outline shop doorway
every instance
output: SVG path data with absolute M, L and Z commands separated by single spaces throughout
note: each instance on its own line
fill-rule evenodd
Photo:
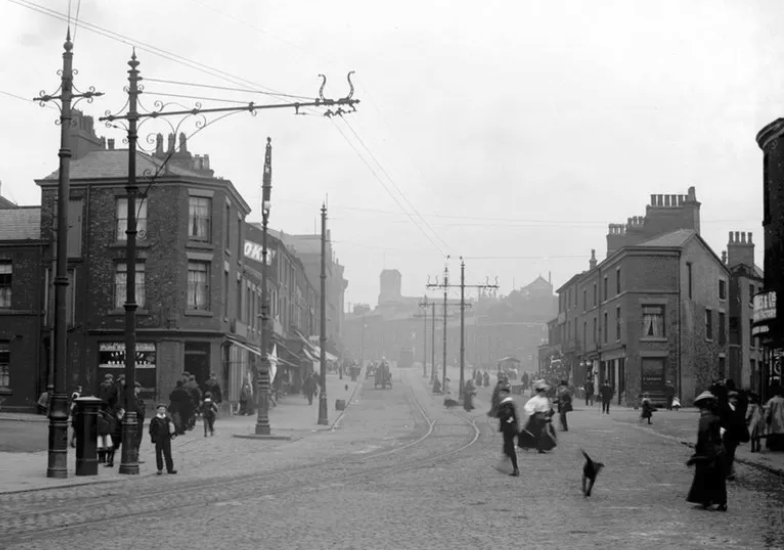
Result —
M 665 363 L 664 359 L 656 358 L 642 358 L 641 393 L 648 393 L 652 395 L 664 394 L 665 386 Z
M 184 348 L 184 370 L 195 376 L 199 388 L 203 387 L 205 382 L 209 379 L 210 371 L 210 342 L 186 342 Z

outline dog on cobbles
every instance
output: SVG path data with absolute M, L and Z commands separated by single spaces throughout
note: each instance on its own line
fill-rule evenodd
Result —
M 599 473 L 604 467 L 604 463 L 593 461 L 582 448 L 581 451 L 586 460 L 583 468 L 582 481 L 582 491 L 585 497 L 590 497 L 594 484 Z
M 444 403 L 445 407 L 448 409 L 459 406 L 460 404 L 456 400 L 449 398 L 445 398 Z

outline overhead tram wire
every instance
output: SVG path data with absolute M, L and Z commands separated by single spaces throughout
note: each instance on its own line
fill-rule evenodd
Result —
M 435 230 L 423 217 L 416 208 L 406 196 L 404 192 L 400 189 L 369 148 L 365 142 L 352 127 L 348 120 L 342 119 L 343 121 L 356 138 L 362 145 L 387 178 L 403 199 L 409 205 L 411 209 L 445 247 L 449 250 L 449 245 L 441 238 Z
M 77 31 L 78 29 L 80 12 L 81 4 L 81 0 L 77 0 L 77 8 L 75 17 L 74 22 L 74 27 L 72 39 L 72 44 L 75 44 Z M 70 13 L 70 0 L 69 1 L 69 15 Z
M 556 219 L 552 220 L 519 218 L 510 218 L 484 217 L 457 215 L 435 214 L 426 214 L 422 215 L 427 218 L 442 219 L 455 219 L 477 221 L 500 222 L 505 222 L 525 224 L 555 224 L 566 227 L 575 227 L 606 226 L 609 222 L 605 221 L 589 220 L 580 221 L 576 222 L 572 220 L 560 220 Z M 397 216 L 402 214 L 397 211 L 353 206 L 341 205 L 332 205 L 332 209 L 392 215 Z M 701 224 L 728 223 L 757 223 L 759 220 L 747 220 L 735 219 L 733 220 L 701 220 Z M 317 203 L 310 201 L 300 201 L 293 199 L 278 199 L 297 204 L 315 205 Z
M 330 118 L 334 126 L 344 139 L 355 152 L 360 159 L 366 166 L 381 185 L 406 214 L 415 226 L 439 252 L 443 258 L 448 254 L 443 250 L 441 246 L 435 242 L 427 232 L 423 230 L 416 220 L 406 209 L 394 193 L 392 193 L 388 187 L 378 175 L 377 173 L 362 155 L 355 145 L 350 141 L 346 135 L 334 121 L 333 118 Z
M 271 95 L 267 92 L 246 88 L 236 88 L 203 84 L 193 83 L 163 79 L 145 77 L 145 82 L 154 82 L 168 84 L 211 89 L 226 91 L 231 91 L 247 93 L 253 93 L 267 95 Z M 312 97 L 281 93 L 277 93 L 276 96 L 284 97 L 294 99 L 300 99 L 304 101 L 311 101 L 315 99 Z
M 177 63 L 231 83 L 239 85 L 250 85 L 267 91 L 268 95 L 281 102 L 286 102 L 286 94 L 280 97 L 281 92 L 226 72 L 161 48 L 142 42 L 92 23 L 82 22 L 82 27 L 89 31 L 109 39 L 128 45 L 170 61 Z M 34 3 L 29 0 L 5 0 L 25 8 L 64 21 L 69 21 L 68 15 L 63 13 Z

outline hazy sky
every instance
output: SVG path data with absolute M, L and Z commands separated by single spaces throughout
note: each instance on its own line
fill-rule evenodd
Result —
M 258 220 L 265 137 L 274 139 L 272 227 L 292 233 L 313 232 L 321 203 L 328 194 L 333 243 L 349 281 L 346 302 L 377 302 L 379 273 L 384 267 L 401 270 L 405 295 L 423 295 L 428 275 L 441 273 L 448 253 L 453 274 L 458 274 L 460 254 L 466 258 L 468 284 L 498 276 L 503 294 L 551 271 L 556 286 L 586 267 L 593 247 L 601 260 L 605 255 L 607 226 L 644 213 L 650 194 L 683 194 L 693 185 L 702 204 L 703 236 L 719 255 L 731 230 L 754 231 L 759 264 L 762 260 L 761 195 L 762 154 L 753 139 L 760 128 L 784 113 L 784 40 L 778 23 L 784 18 L 784 3 L 772 1 L 668 0 L 417 1 L 187 0 L 0 0 L 0 35 L 2 128 L 0 135 L 2 194 L 20 204 L 40 204 L 40 191 L 33 181 L 57 169 L 59 138 L 56 111 L 6 94 L 28 97 L 56 89 L 67 22 L 36 11 L 38 7 L 79 18 L 75 38 L 76 87 L 94 86 L 107 95 L 82 108 L 97 117 L 123 106 L 131 44 L 137 45 L 149 108 L 154 99 L 176 100 L 190 108 L 202 96 L 204 106 L 227 106 L 222 100 L 278 102 L 280 98 L 251 93 L 156 82 L 152 79 L 316 97 L 321 73 L 328 74 L 327 97 L 347 94 L 346 73 L 354 69 L 359 111 L 339 121 L 285 111 L 235 115 L 219 122 L 189 140 L 190 151 L 209 154 L 215 174 L 231 180 L 253 208 L 250 221 Z M 100 127 L 98 132 L 121 141 L 121 132 Z M 169 131 L 153 121 L 141 133 Z M 155 93 L 192 95 L 198 98 L 162 97 Z

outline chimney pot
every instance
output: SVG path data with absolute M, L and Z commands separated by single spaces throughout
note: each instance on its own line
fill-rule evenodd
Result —
M 739 244 L 740 242 L 740 233 L 739 231 L 735 231 L 734 234 L 734 240 L 735 244 Z
M 664 205 L 664 195 L 657 195 L 657 198 L 658 206 L 661 206 L 660 207 Z
M 110 150 L 114 150 L 115 148 L 115 140 L 113 139 L 108 139 L 108 149 Z
M 727 251 L 723 251 L 721 257 L 722 263 L 727 264 Z
M 741 243 L 745 244 L 746 242 L 746 234 L 745 232 L 741 232 Z
M 730 231 L 728 237 L 728 243 L 733 243 L 733 233 L 734 232 Z
M 650 201 L 651 206 L 656 206 L 656 195 L 652 194 L 650 195 L 651 199 L 651 203 Z
M 752 232 L 748 232 L 748 244 L 753 244 L 752 237 Z
M 171 132 L 168 136 L 168 148 L 167 152 L 172 154 L 175 150 L 176 140 L 175 134 Z
M 159 155 L 163 155 L 164 152 L 163 147 L 163 136 L 160 132 L 156 136 L 156 154 Z

